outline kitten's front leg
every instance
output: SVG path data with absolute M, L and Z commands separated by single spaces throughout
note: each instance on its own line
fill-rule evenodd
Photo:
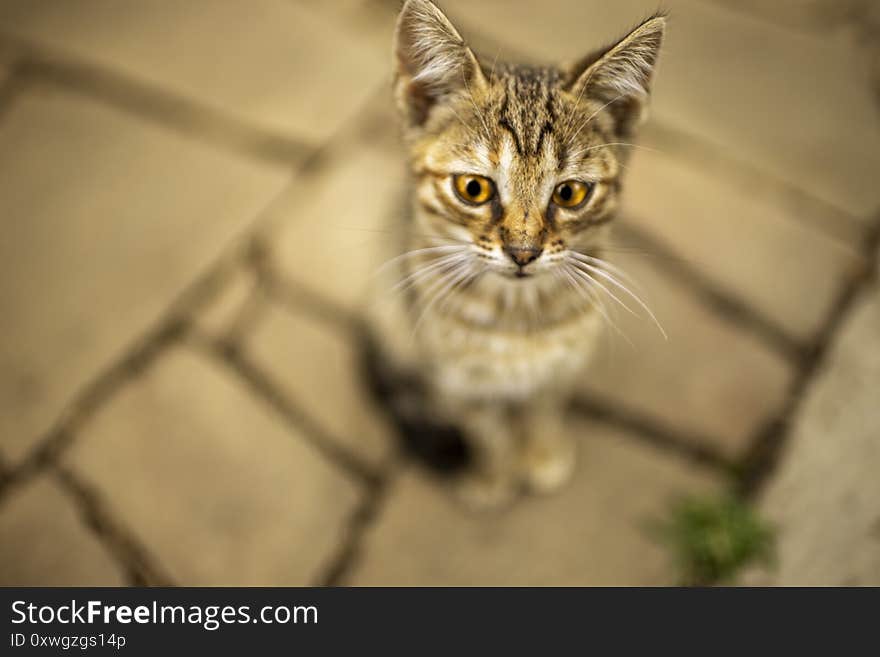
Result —
M 516 495 L 519 483 L 517 475 L 517 452 L 508 410 L 503 405 L 486 403 L 457 409 L 454 415 L 466 436 L 473 453 L 473 465 L 458 481 L 457 493 L 468 506 L 479 509 L 497 508 L 512 501 Z
M 557 402 L 544 400 L 531 402 L 520 410 L 517 424 L 521 439 L 518 445 L 518 455 L 519 475 L 523 483 L 533 492 L 542 493 L 554 492 L 567 483 L 573 473 L 576 463 L 576 445 L 571 432 L 564 423 L 564 406 Z

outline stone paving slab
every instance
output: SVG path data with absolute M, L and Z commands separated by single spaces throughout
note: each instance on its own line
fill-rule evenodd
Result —
M 0 314 L 0 434 L 9 457 L 16 461 L 45 432 L 78 390 L 152 324 L 176 297 L 254 217 L 285 182 L 285 171 L 234 158 L 91 101 L 47 87 L 39 87 L 16 99 L 0 125 L 0 192 L 7 218 L 0 253 L 4 274 L 0 282 L 0 307 L 16 310 Z
M 847 34 L 807 34 L 785 29 L 714 3 L 696 0 L 670 0 L 662 5 L 670 10 L 671 17 L 654 96 L 654 115 L 661 121 L 722 147 L 725 151 L 864 219 L 880 200 L 874 173 L 880 169 L 880 128 L 863 51 Z M 571 0 L 540 3 L 491 0 L 475 3 L 462 0 L 440 2 L 461 25 L 467 37 L 480 46 L 482 33 L 491 38 L 484 55 L 491 60 L 502 43 L 501 58 L 523 51 L 538 60 L 573 59 L 617 36 L 658 7 L 654 0 L 627 0 L 602 4 L 600 12 L 592 4 Z
M 874 0 L 775 0 L 771 3 L 764 0 L 712 0 L 732 10 L 752 13 L 756 17 L 784 26 L 799 29 L 825 32 L 845 26 L 847 21 L 857 18 L 866 6 Z
M 0 5 L 0 29 L 117 71 L 130 77 L 187 96 L 280 134 L 315 143 L 331 135 L 388 75 L 388 55 L 362 45 L 356 27 L 334 20 L 316 5 L 309 7 L 283 0 L 184 2 L 165 0 L 122 4 L 96 0 L 31 2 L 27 0 L 1 0 Z
M 867 23 L 866 27 L 875 38 L 880 30 L 880 6 L 873 0 L 861 0 L 862 16 Z M 873 56 L 877 56 L 876 49 Z
M 366 538 L 363 554 L 348 585 L 456 586 L 485 585 L 515 586 L 542 585 L 659 585 L 672 583 L 673 576 L 662 549 L 648 537 L 645 526 L 666 510 L 666 504 L 678 495 L 712 489 L 711 478 L 675 460 L 657 453 L 602 425 L 578 422 L 571 427 L 578 433 L 580 452 L 579 467 L 571 484 L 553 497 L 527 499 L 505 512 L 469 513 L 452 498 L 449 490 L 416 470 L 409 470 L 391 487 L 385 507 Z
M 14 56 L 11 50 L 0 45 L 0 88 L 6 85 L 10 77 L 14 60 Z
M 266 310 L 259 323 L 245 340 L 245 351 L 253 358 L 255 363 L 281 385 L 288 398 L 293 399 L 343 447 L 377 467 L 390 456 L 393 440 L 392 430 L 373 404 L 360 377 L 357 348 L 351 336 L 340 332 L 338 328 L 320 321 L 306 313 L 275 306 Z
M 746 449 L 755 430 L 783 401 L 792 372 L 788 364 L 755 337 L 718 317 L 692 295 L 665 276 L 653 256 L 619 253 L 614 259 L 640 287 L 643 297 L 667 333 L 668 341 L 641 308 L 616 290 L 616 295 L 640 316 L 627 313 L 608 298 L 608 316 L 618 325 L 619 333 L 609 328 L 583 380 L 584 389 L 600 399 L 608 399 L 656 418 L 674 429 L 699 435 L 729 456 L 736 456 Z
M 295 192 L 288 194 L 289 204 L 274 213 L 278 218 L 279 230 L 272 240 L 275 261 L 286 277 L 322 294 L 337 305 L 351 311 L 363 308 L 365 292 L 383 262 L 393 255 L 397 246 L 392 228 L 401 207 L 401 195 L 403 190 L 404 164 L 401 154 L 369 145 L 356 147 L 350 155 L 336 158 L 333 164 L 319 176 L 299 181 Z
M 0 586 L 124 586 L 121 572 L 95 537 L 87 528 L 69 499 L 47 475 L 30 482 L 0 509 Z
M 702 173 L 697 163 L 674 158 L 662 153 L 642 149 L 635 152 L 627 176 L 624 197 L 625 217 L 653 234 L 705 275 L 736 295 L 802 343 L 813 339 L 844 281 L 863 262 L 855 249 L 849 248 L 813 229 L 805 219 L 803 210 L 799 215 L 788 214 L 785 207 L 754 196 L 718 176 Z
M 216 294 L 206 304 L 199 308 L 193 319 L 194 326 L 205 336 L 221 340 L 235 337 L 230 335 L 240 329 L 237 325 L 248 311 L 249 304 L 259 295 L 256 274 L 251 268 L 238 264 L 228 274 Z
M 878 411 L 880 384 L 880 288 L 876 284 L 865 292 L 839 333 L 825 365 L 812 383 L 797 419 L 781 465 L 759 505 L 761 513 L 777 526 L 779 538 L 779 569 L 774 575 L 754 573 L 748 583 L 785 586 L 802 585 L 880 585 L 880 479 L 877 475 L 880 462 L 880 417 Z
M 358 499 L 358 490 L 290 427 L 282 425 L 263 403 L 249 396 L 244 387 L 217 365 L 179 348 L 164 357 L 145 376 L 121 391 L 85 428 L 66 460 L 78 472 L 97 486 L 114 512 L 123 518 L 178 585 L 303 585 L 312 583 L 342 535 L 345 521 Z

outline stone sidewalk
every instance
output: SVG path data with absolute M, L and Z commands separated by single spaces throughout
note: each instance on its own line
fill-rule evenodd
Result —
M 364 288 L 377 265 L 404 179 L 389 92 L 390 40 L 397 3 L 391 0 L 145 2 L 0 0 L 0 186 L 5 228 L 0 260 L 0 584 L 360 585 L 667 584 L 677 581 L 668 553 L 643 529 L 679 496 L 735 488 L 780 530 L 780 569 L 749 574 L 750 582 L 880 584 L 880 491 L 872 474 L 880 465 L 880 328 L 876 266 L 880 228 L 880 16 L 871 0 L 785 0 L 774 4 L 728 0 L 667 0 L 672 19 L 657 84 L 654 111 L 631 167 L 625 207 L 617 232 L 619 263 L 641 283 L 670 340 L 626 314 L 616 318 L 629 343 L 611 333 L 570 414 L 582 453 L 575 481 L 556 497 L 530 499 L 503 514 L 471 515 L 453 502 L 442 482 L 401 453 L 391 424 L 362 384 L 357 350 Z M 503 58 L 571 58 L 615 36 L 656 6 L 656 2 L 625 0 L 591 13 L 591 2 L 440 1 L 479 50 Z M 340 195 L 366 199 L 358 211 L 336 208 Z

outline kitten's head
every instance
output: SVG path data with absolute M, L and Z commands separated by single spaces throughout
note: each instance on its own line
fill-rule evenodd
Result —
M 622 166 L 634 129 L 642 120 L 666 21 L 661 15 L 648 18 L 615 45 L 594 52 L 570 67 L 527 67 L 480 61 L 442 12 L 430 0 L 407 0 L 398 21 L 395 42 L 395 95 L 402 117 L 416 186 L 415 195 L 432 232 L 442 237 L 468 242 L 474 255 L 489 269 L 503 275 L 520 277 L 552 271 L 568 250 L 585 251 L 596 242 L 617 207 Z

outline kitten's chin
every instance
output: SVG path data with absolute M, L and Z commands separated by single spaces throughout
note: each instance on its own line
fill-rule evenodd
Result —
M 534 269 L 528 267 L 524 269 L 523 268 L 503 267 L 492 268 L 491 271 L 494 276 L 501 280 L 517 284 L 545 280 L 550 271 L 544 268 Z
M 497 274 L 502 278 L 515 283 L 519 283 L 534 282 L 546 280 L 546 276 L 550 272 L 545 269 L 530 270 L 532 269 L 505 269 Z
M 505 281 L 516 282 L 531 280 L 536 278 L 536 272 L 511 269 L 503 268 L 505 269 L 499 269 L 493 270 L 493 273 L 500 279 Z

